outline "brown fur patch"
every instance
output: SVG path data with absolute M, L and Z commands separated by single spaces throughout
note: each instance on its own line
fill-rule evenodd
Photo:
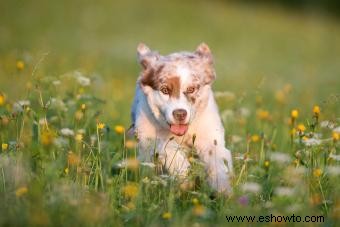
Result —
M 157 69 L 149 68 L 145 69 L 142 73 L 141 82 L 144 86 L 149 86 L 155 90 L 158 90 L 159 88 L 160 81 L 159 80 L 159 76 L 161 73 L 164 67 L 164 65 L 160 65 Z
M 170 97 L 179 98 L 180 96 L 180 78 L 178 77 L 172 77 L 168 78 L 165 82 L 166 85 L 170 91 Z

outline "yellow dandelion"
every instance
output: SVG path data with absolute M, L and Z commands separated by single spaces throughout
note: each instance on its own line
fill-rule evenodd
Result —
M 193 209 L 193 213 L 195 216 L 199 216 L 200 217 L 204 216 L 206 212 L 206 208 L 202 205 L 200 204 L 196 204 L 198 205 L 195 205 Z
M 125 143 L 125 147 L 129 149 L 134 149 L 136 146 L 136 142 L 133 140 L 127 140 Z
M 68 164 L 71 165 L 75 166 L 79 164 L 80 162 L 80 157 L 72 152 L 69 152 L 67 159 L 68 159 Z
M 318 178 L 319 177 L 322 175 L 322 170 L 319 168 L 315 169 L 314 168 L 313 175 Z
M 28 188 L 25 186 L 21 186 L 23 187 L 19 187 L 15 192 L 16 196 L 19 197 L 23 196 L 24 195 L 28 192 Z
M 172 214 L 169 212 L 165 212 L 162 214 L 162 218 L 166 220 L 168 220 L 172 218 Z
M 293 109 L 291 112 L 291 118 L 295 120 L 296 119 L 298 118 L 299 114 L 298 110 L 297 109 Z
M 299 125 L 298 123 L 297 130 L 298 131 L 301 133 L 305 131 L 306 130 L 306 126 L 305 128 L 304 124 L 300 123 Z
M 268 120 L 270 119 L 270 115 L 269 111 L 261 109 L 260 109 L 258 110 L 257 111 L 257 117 L 261 120 Z
M 8 144 L 6 143 L 2 143 L 2 147 L 1 145 L 2 149 L 2 151 L 6 151 L 8 148 Z
M 127 168 L 133 171 L 137 171 L 139 167 L 139 163 L 140 164 L 138 159 L 132 158 L 128 159 L 127 160 Z
M 268 168 L 270 166 L 270 162 L 268 160 L 264 162 L 264 167 Z
M 20 71 L 22 71 L 24 69 L 25 65 L 23 61 L 19 60 L 16 62 L 16 68 Z
M 64 171 L 66 175 L 69 173 L 69 168 L 65 168 Z
M 332 133 L 332 137 L 334 142 L 338 141 L 340 136 L 338 132 L 333 131 Z
M 0 92 L 0 106 L 3 106 L 4 105 L 6 100 L 5 99 L 5 95 Z
M 81 104 L 81 110 L 85 111 L 86 107 L 86 104 Z
M 138 186 L 136 184 L 132 183 L 129 183 L 123 187 L 122 190 L 123 196 L 128 199 L 132 199 L 136 197 L 138 194 Z
M 255 143 L 259 141 L 260 140 L 260 136 L 256 134 L 255 134 L 251 136 L 251 141 Z
M 125 128 L 124 127 L 120 125 L 116 125 L 114 129 L 116 133 L 121 134 L 123 134 L 125 132 Z
M 103 129 L 105 126 L 105 124 L 103 123 L 97 123 L 97 128 L 99 129 Z
M 44 130 L 41 134 L 40 140 L 43 145 L 47 146 L 52 144 L 54 140 L 54 133 L 48 130 Z
M 83 139 L 83 135 L 79 133 L 77 133 L 75 137 L 75 139 L 77 142 L 81 142 Z
M 316 104 L 313 108 L 313 110 L 314 116 L 319 117 L 320 113 L 320 107 L 317 105 Z

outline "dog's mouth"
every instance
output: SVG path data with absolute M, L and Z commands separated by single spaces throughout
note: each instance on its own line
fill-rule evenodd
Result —
M 170 131 L 174 134 L 178 136 L 182 136 L 187 132 L 188 128 L 189 125 L 187 124 L 169 124 L 170 128 Z

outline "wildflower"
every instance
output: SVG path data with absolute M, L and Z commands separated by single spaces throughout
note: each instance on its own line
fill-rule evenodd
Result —
M 257 111 L 257 117 L 261 120 L 269 120 L 270 118 L 270 116 L 269 111 L 261 109 L 260 109 L 258 110 Z
M 299 114 L 298 110 L 297 109 L 293 109 L 291 112 L 291 118 L 295 120 L 296 119 L 298 118 Z
M 318 178 L 319 177 L 322 175 L 322 170 L 320 168 L 316 168 L 315 170 L 314 168 L 313 175 Z
M 200 217 L 204 216 L 206 212 L 206 208 L 202 205 L 200 204 L 196 204 L 198 205 L 195 205 L 193 209 L 193 213 L 195 216 L 199 216 Z
M 132 199 L 136 197 L 138 193 L 138 188 L 136 184 L 132 183 L 129 183 L 122 188 L 122 192 L 125 198 L 130 199 Z
M 119 125 L 117 125 L 117 127 L 116 125 L 114 129 L 117 134 L 123 134 L 125 130 L 123 126 Z
M 270 162 L 268 160 L 264 162 L 264 166 L 265 168 L 269 168 L 270 164 Z
M 246 192 L 258 193 L 261 189 L 261 187 L 258 183 L 252 182 L 247 182 L 243 185 L 242 186 L 242 190 Z
M 68 128 L 62 128 L 60 131 L 63 136 L 74 136 L 74 131 Z
M 19 60 L 16 62 L 16 68 L 20 71 L 22 71 L 24 69 L 25 65 L 23 61 Z
M 28 190 L 26 186 L 23 186 L 19 188 L 15 191 L 16 196 L 19 197 L 23 196 L 24 195 L 28 192 Z
M 2 147 L 1 145 L 2 149 L 2 151 L 6 151 L 8 148 L 8 144 L 6 143 L 2 143 Z
M 65 168 L 64 171 L 66 175 L 69 173 L 69 168 Z
M 86 104 L 81 104 L 81 110 L 85 111 L 86 107 Z
M 332 137 L 334 142 L 338 141 L 340 136 L 340 133 L 339 133 L 335 131 L 332 132 Z
M 256 134 L 255 134 L 251 136 L 251 141 L 255 143 L 259 141 L 260 140 L 260 136 Z
M 43 145 L 48 146 L 46 145 L 50 145 L 52 144 L 54 140 L 54 136 L 53 132 L 47 130 L 43 130 L 43 132 L 41 134 L 40 140 Z
M 127 140 L 125 143 L 125 147 L 129 149 L 134 149 L 136 146 L 136 142 L 133 140 Z
M 102 129 L 106 126 L 105 125 L 104 123 L 97 123 L 97 129 Z
M 83 135 L 79 133 L 77 133 L 75 137 L 75 139 L 77 142 L 81 142 L 83 139 Z
M 89 86 L 91 82 L 90 78 L 83 76 L 81 72 L 77 71 L 75 71 L 75 77 L 78 83 L 82 86 Z
M 73 165 L 74 166 L 79 164 L 80 162 L 80 157 L 72 152 L 69 152 L 67 159 L 68 159 L 68 163 L 69 165 Z
M 140 162 L 138 161 L 140 160 L 133 158 L 128 159 L 126 160 L 126 164 L 127 168 L 133 171 L 137 171 L 139 167 Z
M 320 113 L 320 107 L 316 105 L 313 107 L 313 112 L 315 117 L 319 117 Z
M 172 216 L 171 212 L 164 212 L 162 215 L 162 217 L 163 219 L 168 220 L 172 218 Z
M 241 205 L 245 206 L 248 205 L 249 201 L 248 197 L 246 195 L 244 196 L 239 197 L 238 201 Z
M 300 133 L 304 132 L 306 129 L 306 127 L 302 124 L 298 124 L 297 129 Z
M 303 141 L 302 142 L 307 146 L 314 146 L 319 145 L 321 144 L 321 140 L 319 139 L 313 138 L 303 137 Z
M 3 95 L 0 91 L 0 106 L 3 106 L 4 105 L 6 100 L 5 99 L 4 93 Z

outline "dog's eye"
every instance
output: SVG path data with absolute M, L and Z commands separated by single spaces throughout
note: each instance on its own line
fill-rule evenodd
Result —
M 169 93 L 169 89 L 166 87 L 161 87 L 160 91 L 164 94 L 168 95 Z
M 195 87 L 188 87 L 186 91 L 187 94 L 190 94 L 195 92 Z

